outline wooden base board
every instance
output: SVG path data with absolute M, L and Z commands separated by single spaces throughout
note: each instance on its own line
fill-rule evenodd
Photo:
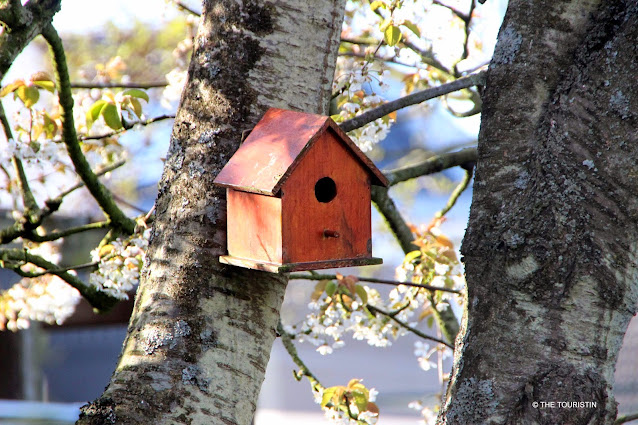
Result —
M 375 257 L 343 259 L 312 262 L 297 263 L 279 264 L 240 258 L 227 255 L 225 256 L 220 256 L 220 262 L 240 267 L 276 273 L 286 273 L 290 272 L 331 268 L 348 267 L 382 264 L 383 260 Z

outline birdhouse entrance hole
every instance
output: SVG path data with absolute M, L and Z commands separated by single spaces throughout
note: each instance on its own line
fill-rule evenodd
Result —
M 335 181 L 328 177 L 324 177 L 319 179 L 315 185 L 315 195 L 317 200 L 322 203 L 327 203 L 333 200 L 336 196 L 337 192 Z

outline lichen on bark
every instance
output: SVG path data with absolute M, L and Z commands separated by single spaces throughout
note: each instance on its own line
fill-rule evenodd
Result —
M 239 145 L 243 131 L 253 127 L 269 106 L 277 106 L 309 112 L 325 112 L 335 63 L 344 6 L 343 0 L 306 3 L 292 0 L 262 1 L 249 0 L 239 1 L 204 1 L 204 13 L 196 39 L 188 79 L 174 125 L 169 151 L 156 202 L 156 216 L 148 254 L 121 358 L 109 385 L 101 398 L 85 406 L 79 423 L 94 423 L 111 415 L 121 424 L 138 423 L 218 423 L 248 425 L 252 419 L 279 318 L 279 311 L 286 285 L 285 276 L 221 265 L 217 258 L 226 251 L 226 215 L 225 192 L 213 185 L 214 178 Z

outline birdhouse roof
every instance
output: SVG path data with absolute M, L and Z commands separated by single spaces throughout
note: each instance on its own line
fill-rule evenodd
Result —
M 271 196 L 275 196 L 297 165 L 319 137 L 326 132 L 330 132 L 349 149 L 371 176 L 371 184 L 387 186 L 388 182 L 384 175 L 339 127 L 330 117 L 275 108 L 271 108 L 266 113 L 215 179 L 215 183 L 222 186 L 244 191 L 258 193 Z

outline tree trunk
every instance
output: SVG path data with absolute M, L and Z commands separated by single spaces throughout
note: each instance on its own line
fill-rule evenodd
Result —
M 249 424 L 252 419 L 279 318 L 279 311 L 287 281 L 283 276 L 222 265 L 217 260 L 226 251 L 226 194 L 211 183 L 239 144 L 242 132 L 253 127 L 268 107 L 281 107 L 316 113 L 327 112 L 345 0 L 301 1 L 296 0 L 244 1 L 206 1 L 189 71 L 189 78 L 176 119 L 156 205 L 156 218 L 149 251 L 120 361 L 103 396 L 85 407 L 78 423 L 159 424 Z
M 511 0 L 500 32 L 485 91 L 478 163 L 469 227 L 462 247 L 468 285 L 467 307 L 457 345 L 452 378 L 439 419 L 440 424 L 612 424 L 617 412 L 612 392 L 615 363 L 629 321 L 636 311 L 638 280 L 638 132 L 638 89 L 635 76 L 638 54 L 638 4 L 634 1 L 545 1 Z

